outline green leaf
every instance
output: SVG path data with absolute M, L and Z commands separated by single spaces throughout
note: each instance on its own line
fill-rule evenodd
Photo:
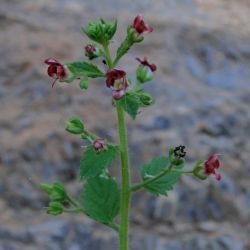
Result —
M 140 107 L 140 98 L 138 96 L 131 93 L 127 92 L 122 99 L 118 101 L 118 105 L 121 105 L 126 112 L 130 115 L 132 119 L 135 119 L 138 113 L 138 111 Z
M 153 182 L 146 185 L 145 188 L 147 191 L 156 195 L 167 195 L 167 192 L 173 189 L 174 184 L 178 182 L 180 175 L 179 173 L 170 172 Z M 141 168 L 141 177 L 143 181 L 147 181 L 146 180 L 154 177 L 161 173 L 170 163 L 169 158 L 167 157 L 157 157 L 152 160 L 152 161 L 145 165 Z M 173 168 L 174 169 L 179 169 L 183 167 L 183 166 L 184 165 Z
M 84 187 L 83 200 L 83 205 L 85 213 L 90 217 L 95 220 L 105 224 L 112 222 L 119 212 L 120 202 L 120 192 L 118 188 L 117 184 L 114 179 L 110 178 L 96 177 L 88 180 Z
M 105 74 L 95 65 L 91 63 L 87 62 L 75 62 L 67 64 L 67 66 L 69 69 L 74 75 L 78 77 L 81 76 L 86 76 L 91 78 L 104 77 Z
M 68 131 L 69 133 L 76 134 L 80 134 L 84 133 L 84 125 L 81 120 L 77 117 L 72 117 L 68 120 L 65 130 Z
M 108 144 L 107 145 L 107 149 L 97 154 L 92 145 L 89 145 L 86 150 L 81 161 L 80 166 L 80 176 L 83 180 L 84 177 L 86 179 L 91 177 L 95 177 L 102 173 L 102 171 L 110 165 L 111 165 L 113 161 L 117 155 L 118 151 L 118 147 L 116 145 Z

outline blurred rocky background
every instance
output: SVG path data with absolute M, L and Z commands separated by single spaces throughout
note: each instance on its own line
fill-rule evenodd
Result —
M 80 27 L 86 25 L 88 21 L 101 17 L 112 19 L 118 18 L 119 30 L 114 40 L 115 49 L 125 35 L 125 28 L 139 12 L 155 29 L 154 33 L 146 35 L 144 44 L 133 48 L 119 66 L 131 73 L 137 63 L 133 58 L 146 55 L 158 65 L 159 70 L 153 82 L 147 89 L 158 99 L 154 106 L 142 111 L 135 123 L 128 118 L 128 125 L 131 159 L 133 170 L 133 180 L 138 181 L 138 166 L 155 156 L 166 154 L 168 147 L 183 144 L 187 147 L 187 167 L 197 159 L 206 159 L 211 152 L 219 152 L 223 163 L 221 183 L 211 178 L 203 183 L 190 177 L 183 178 L 168 197 L 157 197 L 141 192 L 134 196 L 131 217 L 131 250 L 250 250 L 250 165 L 249 161 L 250 141 L 250 0 L 156 0 L 125 0 L 1 0 L 0 6 L 0 201 L 0 250 L 117 250 L 116 235 L 108 229 L 93 222 L 83 216 L 69 215 L 54 217 L 47 215 L 44 208 L 48 202 L 47 197 L 36 187 L 39 182 L 52 182 L 58 180 L 64 182 L 72 195 L 79 198 L 81 186 L 78 182 L 78 168 L 83 149 L 80 140 L 64 131 L 66 120 L 73 115 L 81 116 L 90 130 L 112 141 L 117 141 L 115 112 L 110 103 L 110 94 L 103 81 L 92 81 L 89 90 L 84 92 L 79 89 L 77 82 L 71 85 L 59 84 L 51 90 L 50 80 L 46 74 L 47 67 L 42 63 L 45 58 L 54 57 L 64 62 L 83 59 L 83 47 L 88 40 L 80 33 Z M 112 170 L 114 174 L 119 174 L 118 167 L 114 166 Z

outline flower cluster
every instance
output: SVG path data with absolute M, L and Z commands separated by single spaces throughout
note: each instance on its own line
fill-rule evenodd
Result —
M 121 99 L 125 94 L 128 89 L 129 85 L 126 77 L 126 73 L 124 70 L 113 68 L 108 70 L 105 75 L 106 77 L 106 86 L 112 90 L 112 95 L 113 99 L 117 101 Z M 62 64 L 55 59 L 49 58 L 44 61 L 48 66 L 48 75 L 54 79 L 52 86 L 53 87 L 57 80 L 64 81 L 70 81 L 74 78 L 81 78 L 83 75 L 74 75 L 74 71 L 66 65 Z M 150 64 L 146 57 L 143 59 L 135 58 L 141 63 L 137 70 L 137 79 L 139 83 L 143 83 L 153 79 L 152 73 L 156 71 L 157 68 L 155 64 Z M 138 14 L 135 18 L 131 27 L 136 36 L 141 37 L 143 33 L 149 33 L 153 31 L 153 28 L 146 24 L 142 16 Z M 102 43 L 102 38 L 100 34 L 99 28 L 101 29 L 98 23 L 90 23 L 89 29 L 84 31 L 87 35 L 98 43 Z M 85 47 L 85 54 L 88 59 L 92 60 L 103 55 L 102 50 L 95 46 L 91 44 L 87 44 Z M 106 33 L 102 35 L 107 39 L 111 39 L 113 35 L 114 30 L 116 27 L 116 23 L 108 23 L 102 20 L 102 26 L 106 27 L 106 29 L 112 31 L 112 35 L 107 37 Z M 81 88 L 86 89 L 87 84 L 85 78 L 80 84 Z M 130 43 L 134 43 L 135 38 L 126 38 L 131 39 Z M 95 29 L 95 32 L 91 31 Z M 104 62 L 106 59 L 104 56 Z

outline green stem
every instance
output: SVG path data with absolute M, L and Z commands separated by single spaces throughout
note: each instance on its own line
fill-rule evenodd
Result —
M 110 69 L 112 69 L 113 65 L 111 57 L 110 52 L 108 45 L 109 44 L 103 44 L 103 47 L 105 54 L 106 61 L 109 68 Z
M 127 250 L 128 248 L 128 236 L 129 220 L 128 222 L 129 216 L 130 193 L 130 177 L 129 168 L 128 149 L 127 136 L 126 132 L 125 115 L 123 108 L 119 105 L 117 105 L 116 110 L 117 108 L 118 126 L 120 142 L 120 152 L 121 164 L 122 164 L 121 168 L 122 182 L 121 192 L 120 215 L 120 232 L 119 236 L 120 244 L 120 250 Z
M 111 222 L 108 224 L 106 225 L 108 226 L 117 232 L 119 232 L 120 228 L 119 230 L 119 225 L 115 224 L 117 223 Z
M 157 180 L 165 175 L 170 172 L 173 166 L 171 163 L 169 166 L 170 167 L 166 166 L 166 167 L 163 171 L 154 177 L 151 178 L 143 182 L 133 185 L 130 189 L 131 192 L 135 192 L 139 190 L 145 186 Z
M 71 205 L 73 205 L 76 209 L 80 209 L 79 210 L 84 212 L 83 209 L 79 203 L 72 197 L 68 194 L 67 195 L 67 199 Z
M 123 109 L 117 102 L 117 108 L 116 106 L 118 123 L 118 128 L 120 144 L 121 171 L 121 190 L 120 213 L 120 227 L 114 224 L 110 225 L 114 229 L 116 228 L 119 232 L 119 250 L 128 250 L 128 240 L 129 218 L 130 192 L 130 176 L 129 167 L 128 146 L 126 129 L 125 114 Z M 112 61 L 109 49 L 108 44 L 104 44 L 103 46 L 105 53 L 105 57 L 107 61 L 108 68 L 111 69 L 115 66 L 118 60 Z
M 180 170 L 172 170 L 171 172 L 183 174 L 192 174 L 195 172 L 192 170 L 188 170 L 184 171 Z

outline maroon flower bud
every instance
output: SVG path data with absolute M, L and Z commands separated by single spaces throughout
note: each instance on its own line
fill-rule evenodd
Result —
M 204 172 L 206 175 L 210 175 L 213 174 L 218 182 L 221 178 L 221 175 L 218 173 L 216 173 L 216 168 L 217 170 L 220 166 L 220 163 L 218 159 L 218 155 L 217 154 L 213 154 L 208 158 L 209 159 L 205 161 L 204 166 Z
M 45 64 L 49 65 L 47 72 L 50 77 L 54 79 L 55 79 L 52 83 L 52 87 L 54 86 L 57 80 L 63 81 L 68 79 L 70 75 L 70 73 L 67 67 L 68 66 L 63 65 L 57 61 L 58 60 L 51 58 L 49 58 L 44 61 Z
M 142 15 L 137 15 L 134 20 L 132 27 L 133 28 L 134 28 L 138 35 L 140 35 L 145 32 L 152 32 L 153 30 L 153 28 L 149 26 L 149 25 L 145 23 L 143 18 Z
M 142 60 L 140 58 L 136 58 L 136 60 L 140 62 L 141 65 L 149 67 L 152 72 L 156 71 L 157 70 L 157 66 L 154 64 L 150 64 L 148 61 L 147 57 L 143 57 L 145 58 Z
M 96 50 L 96 48 L 92 45 L 89 45 L 85 46 L 85 49 L 86 55 L 92 55 Z
M 101 54 L 99 53 L 100 51 L 99 49 L 94 47 L 94 46 L 90 44 L 86 46 L 85 47 L 85 55 L 91 60 L 99 56 Z
M 125 93 L 128 86 L 128 83 L 126 77 L 126 72 L 122 70 L 116 69 L 111 69 L 113 70 L 109 70 L 106 74 L 106 85 L 107 87 L 112 89 L 113 91 L 113 98 L 116 100 L 118 100 L 122 98 L 122 97 Z
M 98 153 L 99 153 L 104 150 L 106 149 L 106 147 L 105 140 L 101 138 L 100 138 L 96 140 L 92 143 L 94 150 Z

